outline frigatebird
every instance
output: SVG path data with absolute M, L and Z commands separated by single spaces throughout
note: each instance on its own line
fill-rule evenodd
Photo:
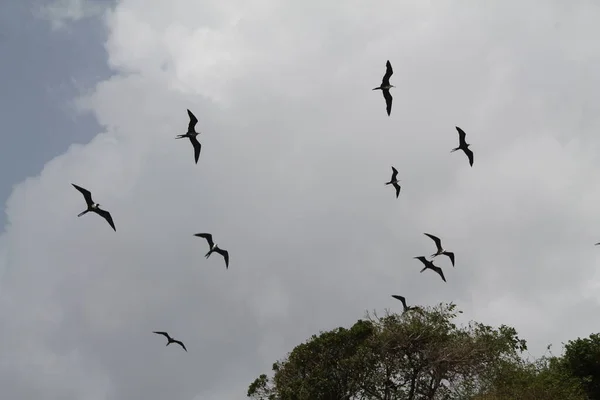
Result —
M 427 233 L 423 233 L 434 241 L 437 248 L 437 249 L 436 253 L 435 253 L 430 256 L 434 258 L 441 254 L 445 255 L 449 257 L 454 268 L 455 263 L 455 259 L 454 254 L 455 253 L 444 250 L 441 244 L 441 240 L 437 237 L 433 235 Z
M 401 188 L 399 184 L 398 183 L 400 180 L 397 179 L 398 172 L 393 166 L 391 167 L 393 172 L 390 181 L 385 183 L 385 185 L 387 185 L 392 184 L 396 190 L 396 197 L 398 198 Z
M 165 345 L 167 346 L 172 343 L 174 343 L 179 344 L 187 353 L 187 350 L 185 346 L 181 341 L 173 339 L 167 332 L 158 331 L 154 331 L 153 333 L 158 334 L 165 336 L 168 340 L 167 344 Z
M 115 231 L 116 230 L 111 214 L 107 211 L 100 208 L 100 204 L 94 202 L 91 195 L 91 192 L 79 186 L 72 183 L 72 187 L 73 186 L 83 195 L 85 200 L 87 204 L 87 209 L 79 214 L 78 213 L 78 217 L 80 217 L 91 211 L 94 212 L 104 218 Z
M 444 282 L 446 282 L 443 272 L 441 268 L 434 265 L 432 261 L 427 260 L 424 256 L 420 256 L 418 257 L 414 257 L 414 258 L 419 260 L 426 266 L 420 271 L 421 273 L 427 269 L 430 269 L 434 271 L 439 274 Z
M 222 255 L 225 261 L 226 267 L 227 270 L 228 268 L 229 258 L 228 251 L 222 249 L 218 247 L 218 245 L 213 242 L 212 235 L 209 233 L 198 233 L 193 235 L 199 237 L 206 239 L 209 245 L 209 249 L 208 253 L 206 253 L 205 257 L 207 258 L 214 252 L 218 253 Z
M 192 112 L 188 108 L 187 111 L 190 121 L 189 120 L 188 130 L 186 134 L 178 135 L 176 139 L 186 138 L 185 137 L 189 138 L 194 148 L 195 163 L 197 164 L 199 157 L 201 149 L 201 144 L 197 141 L 197 136 L 200 132 L 196 132 L 195 127 L 198 121 Z
M 386 71 L 383 77 L 382 82 L 380 86 L 372 89 L 373 90 L 382 90 L 383 95 L 386 102 L 386 108 L 388 116 L 390 116 L 392 105 L 392 101 L 393 99 L 390 93 L 390 89 L 395 86 L 390 84 L 389 80 L 393 73 L 393 69 L 389 60 L 387 60 L 386 65 Z
M 405 297 L 398 295 L 392 295 L 392 297 L 402 302 L 404 312 L 406 312 L 414 308 L 415 307 L 408 307 L 406 303 Z
M 472 168 L 473 162 L 473 153 L 469 148 L 470 144 L 466 143 L 465 138 L 466 140 L 466 134 L 460 127 L 456 126 L 456 130 L 458 131 L 459 135 L 459 146 L 450 151 L 453 152 L 459 150 L 463 150 L 463 151 L 467 156 L 469 160 L 470 165 Z

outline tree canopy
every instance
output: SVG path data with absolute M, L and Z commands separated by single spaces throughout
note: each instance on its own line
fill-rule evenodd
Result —
M 247 396 L 256 400 L 337 400 L 372 399 L 383 400 L 452 399 L 525 400 L 529 399 L 562 400 L 586 400 L 580 381 L 574 377 L 564 361 L 555 357 L 543 358 L 534 362 L 524 361 L 521 355 L 526 349 L 526 342 L 519 338 L 515 329 L 504 325 L 496 328 L 477 322 L 471 322 L 465 326 L 455 325 L 454 320 L 459 312 L 453 303 L 426 308 L 417 307 L 402 314 L 386 314 L 382 317 L 367 313 L 366 319 L 358 321 L 348 329 L 342 327 L 314 335 L 307 341 L 297 346 L 284 359 L 272 364 L 273 377 L 262 374 L 249 387 Z M 591 364 L 578 367 L 582 375 L 589 376 Z

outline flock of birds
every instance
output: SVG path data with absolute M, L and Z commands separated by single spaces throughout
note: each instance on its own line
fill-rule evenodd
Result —
M 413 257 L 423 263 L 424 267 L 420 272 L 430 269 L 440 275 L 441 279 L 446 282 L 444 274 L 441 268 L 433 264 L 433 259 L 439 255 L 445 255 L 450 258 L 453 268 L 455 263 L 454 253 L 443 249 L 440 238 L 428 233 L 423 233 L 434 241 L 437 249 L 436 253 L 432 254 L 430 261 L 424 256 Z M 386 103 L 386 110 L 389 117 L 391 113 L 393 98 L 389 90 L 396 86 L 390 85 L 390 78 L 393 73 L 393 69 L 389 60 L 386 63 L 386 71 L 384 75 L 380 86 L 371 90 L 381 90 Z M 451 150 L 451 153 L 461 149 L 466 155 L 469 161 L 471 168 L 473 164 L 473 153 L 469 148 L 470 144 L 466 143 L 466 133 L 460 127 L 456 126 L 459 137 L 459 146 Z M 392 175 L 390 181 L 385 183 L 385 185 L 392 185 L 395 189 L 397 199 L 401 190 L 400 181 L 397 177 L 398 173 L 397 169 L 392 166 Z M 401 301 L 403 305 L 404 312 L 408 311 L 414 307 L 407 307 L 405 296 L 397 295 L 392 295 L 392 297 Z
M 429 233 L 424 233 L 435 242 L 437 251 L 431 255 L 429 260 L 424 256 L 413 257 L 423 263 L 424 267 L 420 272 L 430 269 L 440 275 L 441 279 L 447 282 L 442 269 L 433 263 L 434 258 L 440 255 L 446 255 L 454 266 L 455 260 L 453 252 L 446 251 L 442 246 L 441 239 Z M 110 212 L 100 208 L 100 204 L 95 202 L 90 191 L 82 187 L 72 183 L 73 187 L 83 195 L 87 208 L 77 216 L 80 217 L 90 212 L 95 213 L 105 219 L 115 232 L 116 228 Z M 194 150 L 195 163 L 198 163 L 201 150 L 201 145 L 197 138 L 199 134 L 195 128 L 198 121 L 194 114 L 188 109 L 189 122 L 187 133 L 176 136 L 176 139 L 189 138 Z M 386 63 L 386 71 L 380 86 L 373 89 L 382 91 L 386 104 L 387 113 L 390 117 L 393 99 L 390 90 L 394 86 L 390 84 L 390 77 L 394 73 L 389 59 Z M 208 259 L 212 253 L 218 253 L 224 258 L 226 269 L 228 269 L 229 261 L 229 252 L 218 247 L 210 233 L 197 233 L 193 235 L 207 240 L 209 250 L 204 257 Z M 473 164 L 473 153 L 469 148 L 470 144 L 466 143 L 466 133 L 460 128 L 456 126 L 459 136 L 459 146 L 450 151 L 462 150 L 467 156 L 471 167 Z M 392 165 L 392 177 L 385 185 L 392 185 L 396 191 L 396 198 L 398 198 L 401 188 L 397 179 L 398 171 Z M 183 342 L 174 339 L 166 331 L 154 331 L 153 333 L 165 336 L 168 341 L 166 347 L 172 343 L 178 344 L 187 352 L 186 347 Z M 405 312 L 415 307 L 407 307 L 405 297 L 398 295 L 392 295 L 392 297 L 401 301 Z

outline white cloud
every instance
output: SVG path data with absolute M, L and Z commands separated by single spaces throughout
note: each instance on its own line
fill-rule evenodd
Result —
M 14 399 L 49 398 L 242 399 L 251 380 L 312 333 L 356 321 L 368 309 L 398 306 L 389 295 L 402 292 L 413 305 L 455 300 L 465 311 L 464 318 L 514 325 L 538 353 L 553 343 L 592 333 L 599 299 L 589 292 L 597 285 L 600 189 L 596 182 L 599 124 L 591 107 L 597 103 L 595 63 L 600 51 L 584 44 L 597 37 L 599 8 L 585 3 L 506 2 L 458 8 L 431 2 L 291 2 L 259 1 L 218 2 L 122 0 L 107 14 L 109 63 L 118 73 L 78 103 L 93 112 L 106 131 L 84 146 L 75 146 L 46 165 L 40 175 L 17 185 L 7 205 L 9 225 L 0 241 L 1 300 L 0 321 L 3 327 L 1 385 Z M 445 284 L 428 271 L 421 274 L 414 256 L 433 253 L 433 244 L 422 232 L 437 234 L 456 255 L 456 269 L 440 258 L 449 283 Z M 91 190 L 95 198 L 114 215 L 117 233 L 97 216 L 75 217 L 85 206 L 72 181 Z M 203 147 L 198 165 L 194 165 L 191 144 L 173 138 L 187 128 L 186 107 L 197 114 Z M 388 58 L 395 67 L 392 117 L 387 117 L 381 94 L 370 90 L 380 82 Z M 230 251 L 231 263 L 227 271 L 218 255 L 205 261 L 206 243 L 191 234 L 202 231 L 212 232 L 217 242 Z M 463 153 L 448 153 L 457 143 L 456 124 L 464 129 L 476 155 L 471 169 Z M 165 329 L 186 343 L 189 354 L 164 345 L 164 340 L 150 332 Z M 397 167 L 404 186 L 399 200 L 384 183 L 389 177 L 391 164 Z

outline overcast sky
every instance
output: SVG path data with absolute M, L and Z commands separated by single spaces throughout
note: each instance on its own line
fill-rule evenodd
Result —
M 170 0 L 62 1 L 51 3 L 9 0 L 0 7 L 2 153 L 0 174 L 6 217 L 0 244 L 0 388 L 7 399 L 216 400 L 243 399 L 250 382 L 312 333 L 354 323 L 367 310 L 402 309 L 390 294 L 403 294 L 411 305 L 455 301 L 464 312 L 464 319 L 515 326 L 537 356 L 552 342 L 558 352 L 561 342 L 600 331 L 600 248 L 600 182 L 599 7 L 591 1 L 506 0 L 501 2 L 383 1 Z M 447 284 L 429 270 L 420 275 L 421 264 L 411 257 L 432 254 L 436 249 L 424 231 L 441 237 L 446 248 L 456 253 L 456 268 L 444 256 L 435 260 L 445 271 Z M 91 190 L 95 200 L 112 213 L 117 233 L 95 214 L 77 218 L 86 204 L 71 182 Z M 187 129 L 186 107 L 196 113 L 203 148 L 196 166 L 190 141 L 173 139 Z M 394 67 L 392 117 L 387 117 L 382 93 L 370 90 L 381 82 L 388 58 Z M 207 243 L 192 234 L 210 231 L 219 245 L 231 252 L 229 271 L 217 253 L 206 260 Z M 476 158 L 472 169 L 463 153 L 449 153 L 458 143 L 456 124 L 465 130 Z M 385 183 L 395 165 L 403 184 L 399 200 Z M 188 354 L 151 331 L 164 329 L 187 345 Z

